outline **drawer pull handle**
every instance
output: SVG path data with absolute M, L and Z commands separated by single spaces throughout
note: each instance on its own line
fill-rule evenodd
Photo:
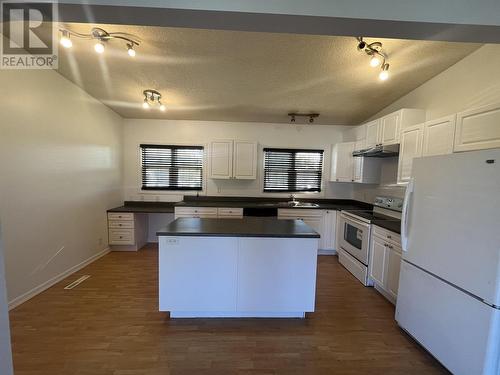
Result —
M 392 236 L 391 235 L 387 235 L 388 240 L 389 239 L 392 239 Z
M 120 236 L 118 237 L 121 239 L 124 237 Z

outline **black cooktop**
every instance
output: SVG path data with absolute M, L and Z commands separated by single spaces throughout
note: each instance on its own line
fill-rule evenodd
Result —
M 399 219 L 378 213 L 375 212 L 371 210 L 344 210 L 344 212 L 354 215 L 369 221 L 370 223 L 374 220 L 379 220 L 396 221 L 400 221 Z

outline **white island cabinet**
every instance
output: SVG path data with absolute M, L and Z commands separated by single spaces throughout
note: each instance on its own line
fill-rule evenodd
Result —
M 272 218 L 245 218 L 240 220 L 224 219 L 179 218 L 157 233 L 159 237 L 159 311 L 169 311 L 172 318 L 233 317 L 257 317 L 304 318 L 306 312 L 314 312 L 315 303 L 317 252 L 319 235 L 301 220 L 279 220 Z

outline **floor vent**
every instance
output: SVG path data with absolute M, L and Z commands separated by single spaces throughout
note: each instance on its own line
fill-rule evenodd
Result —
M 63 289 L 69 290 L 72 289 L 76 287 L 87 279 L 90 278 L 90 275 L 84 275 L 68 285 Z

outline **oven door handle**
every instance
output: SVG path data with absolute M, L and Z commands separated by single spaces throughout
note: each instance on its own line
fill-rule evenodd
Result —
M 362 226 L 365 228 L 369 228 L 370 226 L 370 224 L 356 219 L 350 216 L 348 216 L 343 213 L 341 213 L 341 218 L 343 218 L 345 222 L 346 221 L 350 221 L 354 223 Z

